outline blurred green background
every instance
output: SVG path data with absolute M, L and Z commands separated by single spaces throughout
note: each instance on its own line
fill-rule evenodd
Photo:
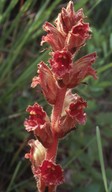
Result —
M 32 104 L 36 101 L 42 105 L 49 115 L 50 113 L 50 109 L 43 97 L 39 88 L 38 90 L 30 88 L 31 81 L 37 70 L 37 64 L 42 60 L 47 61 L 49 50 L 42 51 L 46 47 L 40 47 L 41 38 L 44 33 L 42 26 L 46 20 L 53 22 L 62 7 L 69 1 L 57 0 L 52 1 L 48 0 L 1 0 L 0 3 L 0 192 L 36 192 L 36 185 L 31 170 L 29 161 L 24 159 L 24 155 L 28 150 L 27 141 L 31 136 L 24 129 L 23 123 L 26 116 L 25 110 L 28 104 Z M 86 16 L 87 14 L 93 33 L 92 39 L 88 41 L 86 46 L 81 49 L 80 56 L 96 51 L 98 56 L 97 60 L 94 66 L 98 73 L 98 80 L 93 80 L 92 77 L 86 79 L 87 85 L 81 85 L 77 88 L 74 91 L 83 96 L 88 102 L 87 114 L 88 118 L 86 125 L 79 127 L 67 137 L 60 142 L 57 160 L 65 170 L 65 183 L 58 188 L 58 192 L 112 192 L 112 23 L 112 0 L 79 0 L 74 1 L 75 11 L 82 7 Z

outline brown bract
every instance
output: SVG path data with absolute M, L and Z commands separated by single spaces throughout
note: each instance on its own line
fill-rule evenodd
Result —
M 33 78 L 31 86 L 34 88 L 35 87 L 38 85 L 40 85 L 44 94 L 45 97 L 50 104 L 54 104 L 56 100 L 57 92 L 58 87 L 56 83 L 56 80 L 51 70 L 44 62 L 40 62 L 38 66 L 38 76 L 36 76 Z

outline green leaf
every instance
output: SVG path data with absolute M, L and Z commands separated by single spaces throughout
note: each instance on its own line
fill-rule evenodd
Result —
M 107 192 L 109 192 L 108 188 L 107 181 L 106 173 L 104 164 L 103 153 L 102 148 L 101 137 L 99 127 L 96 127 L 96 133 L 98 148 L 99 155 L 101 170 L 103 179 L 105 190 Z

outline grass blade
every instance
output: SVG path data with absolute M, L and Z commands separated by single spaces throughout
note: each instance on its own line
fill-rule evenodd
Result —
M 98 148 L 99 156 L 101 168 L 102 175 L 105 189 L 106 192 L 109 192 L 107 182 L 106 172 L 105 169 L 103 155 L 102 148 L 101 137 L 99 128 L 97 125 L 96 129 L 96 133 Z
M 100 73 L 101 73 L 107 70 L 112 67 L 112 63 L 110 63 L 101 67 L 97 70 L 99 74 Z
M 18 161 L 20 162 L 18 163 L 13 174 L 10 182 L 6 192 L 10 192 L 11 190 L 12 184 L 13 184 L 19 170 L 21 165 L 22 161 Z

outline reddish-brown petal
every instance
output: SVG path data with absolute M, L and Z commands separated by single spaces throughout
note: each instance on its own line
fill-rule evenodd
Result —
M 43 29 L 48 33 L 47 35 L 42 37 L 41 45 L 43 45 L 44 42 L 46 42 L 51 45 L 51 46 L 54 51 L 59 50 L 61 50 L 64 46 L 64 42 L 65 40 L 63 36 L 51 23 L 47 22 L 45 22 L 44 26 L 43 24 Z
M 26 119 L 24 123 L 24 125 L 27 131 L 30 132 L 28 131 L 33 131 L 42 125 L 46 122 L 46 115 L 45 111 L 43 111 L 42 107 L 38 104 L 36 103 L 32 106 L 29 105 L 26 110 L 28 113 L 29 111 L 30 116 L 29 114 L 29 119 Z
M 92 75 L 95 79 L 97 78 L 96 73 L 96 71 L 90 66 L 95 62 L 96 58 L 96 53 L 92 53 L 90 54 L 89 54 L 81 58 L 74 63 L 72 68 L 69 74 L 65 75 L 63 78 L 63 84 L 67 86 L 69 88 L 74 88 L 72 87 L 76 86 L 82 82 L 80 81 L 83 81 L 85 77 L 90 76 L 88 75 Z
M 68 133 L 75 129 L 76 125 L 79 124 L 85 124 L 86 120 L 86 112 L 85 114 L 84 110 L 87 106 L 87 104 L 80 96 L 76 94 L 72 94 L 71 90 L 68 90 L 66 95 L 65 98 L 64 104 L 63 106 L 63 110 L 61 116 L 61 118 L 59 120 L 59 126 L 56 131 L 58 137 L 61 138 L 63 137 Z
M 77 24 L 78 25 L 73 26 L 71 31 L 69 32 L 65 42 L 65 47 L 68 48 L 69 51 L 71 51 L 71 53 L 75 53 L 73 52 L 75 51 L 80 48 L 80 47 L 85 45 L 86 40 L 90 38 L 91 37 L 90 32 L 91 31 L 89 27 L 89 24 L 87 23 L 83 23 L 81 19 Z
M 38 139 L 42 144 L 45 148 L 49 148 L 52 144 L 53 142 L 53 138 L 50 124 L 48 123 L 50 122 L 46 122 L 45 124 L 41 126 L 37 129 L 34 130 L 34 133 Z
M 43 63 L 41 63 L 41 65 L 39 67 L 39 72 L 40 84 L 44 93 L 45 96 L 47 100 L 50 104 L 54 104 L 56 100 L 57 92 L 58 86 L 57 88 L 56 80 L 53 75 L 53 74 L 49 68 Z
M 39 176 L 45 183 L 47 186 L 53 185 L 55 185 L 53 186 L 58 185 L 64 182 L 63 171 L 61 167 L 59 166 L 61 165 L 54 164 L 52 161 L 44 160 L 41 166 L 35 171 L 35 175 Z
M 68 73 L 71 68 L 72 60 L 72 56 L 70 52 L 63 50 L 61 51 L 57 51 L 53 53 L 53 59 L 50 60 L 50 62 L 52 69 L 55 74 L 56 79 L 57 78 L 60 78 L 67 73 Z
M 39 73 L 38 77 L 34 77 L 31 85 L 34 87 L 35 86 L 39 84 L 40 84 L 41 87 L 43 91 L 44 95 L 49 103 L 52 104 L 54 104 L 56 100 L 57 91 L 58 87 L 57 86 L 55 77 L 53 75 L 52 71 L 50 69 L 44 62 L 40 62 L 40 64 L 38 66 L 38 73 Z
M 76 122 L 80 124 L 85 124 L 86 120 L 86 113 L 84 112 L 84 108 L 87 107 L 87 103 L 81 98 L 78 98 L 80 99 L 75 102 L 77 103 L 71 103 L 69 106 L 69 107 L 68 111 L 66 111 L 71 118 L 74 119 L 75 119 Z
M 33 131 L 39 127 L 41 125 L 39 124 L 38 123 L 38 119 L 32 116 L 30 116 L 29 119 L 25 119 L 24 124 L 25 127 L 28 132 Z
M 61 50 L 60 51 L 65 48 L 71 52 L 73 54 L 75 54 L 81 47 L 85 45 L 85 41 L 91 37 L 90 32 L 89 24 L 88 23 L 84 23 L 84 19 L 85 17 L 82 9 L 79 9 L 76 13 L 74 10 L 74 6 L 72 1 L 69 1 L 69 2 L 66 8 L 62 8 L 61 12 L 58 15 L 58 16 L 54 22 L 55 26 L 48 22 L 44 22 L 46 23 L 43 25 L 44 30 L 47 32 L 47 35 L 42 37 L 42 40 L 41 45 L 45 42 L 46 42 L 52 46 L 53 51 Z
M 61 14 L 60 12 L 58 15 L 58 16 L 55 21 L 56 27 L 63 35 L 66 39 L 67 34 L 71 28 L 72 27 L 71 24 L 69 16 L 65 8 L 62 8 Z
M 87 17 L 84 16 L 83 9 L 82 8 L 80 9 L 76 12 L 75 18 L 76 22 L 75 24 L 80 20 L 82 20 Z
M 61 13 L 58 14 L 58 16 L 55 21 L 56 27 L 58 30 L 59 31 L 63 34 L 64 37 L 66 37 L 69 32 L 69 30 L 70 32 L 72 28 L 79 20 L 84 18 L 83 10 L 81 9 L 76 12 L 74 10 L 74 6 L 72 1 L 69 1 L 69 2 L 66 8 L 62 8 Z
M 50 122 L 48 117 L 45 111 L 43 111 L 42 107 L 36 103 L 32 106 L 28 106 L 27 111 L 28 112 L 30 113 L 29 118 L 24 121 L 24 125 L 26 129 L 28 132 L 33 131 L 36 136 L 38 139 L 43 145 L 43 146 L 47 148 L 52 144 L 53 140 L 51 128 Z
M 29 111 L 29 114 L 33 116 L 33 115 L 37 115 L 38 118 L 40 118 L 40 120 L 45 119 L 46 113 L 47 112 L 43 111 L 42 107 L 37 103 L 36 102 L 33 106 L 29 105 L 26 110 L 28 113 Z M 45 121 L 42 123 L 41 121 L 42 125 Z

